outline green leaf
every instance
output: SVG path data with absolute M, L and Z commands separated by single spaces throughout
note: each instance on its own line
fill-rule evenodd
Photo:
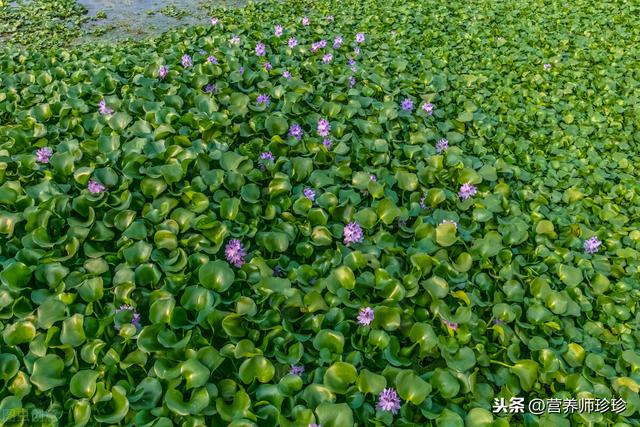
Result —
M 351 364 L 343 362 L 336 362 L 325 371 L 323 382 L 332 392 L 339 394 L 343 394 L 347 393 L 348 389 L 351 384 L 355 383 L 358 375 L 356 368 Z
M 227 262 L 220 260 L 209 261 L 199 269 L 198 275 L 200 284 L 205 288 L 212 289 L 218 292 L 223 292 L 230 288 L 234 281 L 235 277 L 235 273 L 229 266 Z

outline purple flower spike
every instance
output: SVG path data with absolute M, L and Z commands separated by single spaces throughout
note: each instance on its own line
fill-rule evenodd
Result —
M 116 313 L 119 313 L 124 311 L 128 311 L 132 312 L 132 317 L 131 324 L 137 328 L 135 329 L 140 329 L 141 327 L 141 318 L 140 314 L 136 311 L 134 307 L 127 305 L 121 305 L 117 310 L 116 308 Z M 118 330 L 120 329 L 120 325 L 116 324 L 114 329 Z
M 456 331 L 458 328 L 458 324 L 454 322 L 446 321 L 448 320 L 443 320 L 443 323 L 449 328 L 454 331 Z
M 584 249 L 585 253 L 589 254 L 593 254 L 597 252 L 602 243 L 596 236 L 594 236 L 584 242 Z
M 287 70 L 285 70 L 282 75 L 283 75 L 283 77 L 287 79 L 291 79 L 292 78 L 291 73 Z
M 207 93 L 212 93 L 216 91 L 216 87 L 212 84 L 209 84 L 205 87 L 204 92 Z
M 327 43 L 326 40 L 322 39 L 317 43 L 318 45 L 318 47 L 322 49 L 325 48 Z
M 212 19 L 211 17 L 211 22 L 212 26 L 216 26 L 219 22 L 219 19 L 215 17 L 213 17 Z
M 207 63 L 208 62 L 212 64 L 218 64 L 218 62 L 217 58 L 213 55 L 209 55 L 207 59 Z
M 328 53 L 323 56 L 323 63 L 327 64 L 331 63 L 333 58 L 332 54 Z
M 331 149 L 332 145 L 332 141 L 328 138 L 327 138 L 323 140 L 323 144 L 326 149 L 329 150 Z
M 266 62 L 264 65 L 264 68 L 266 71 L 270 71 L 272 68 L 272 64 L 271 66 L 270 62 Z
M 292 37 L 288 39 L 288 47 L 290 48 L 294 48 L 298 43 L 297 39 L 293 37 Z
M 241 241 L 237 239 L 231 239 L 227 244 L 225 248 L 225 256 L 228 262 L 229 262 L 239 269 L 245 262 L 244 258 L 247 254 L 245 250 L 242 245 Z
M 425 203 L 427 195 L 426 192 L 421 198 L 419 203 L 421 208 L 423 209 L 427 209 L 427 207 Z
M 422 106 L 422 110 L 426 112 L 428 115 L 432 115 L 433 111 L 433 104 L 429 103 L 430 102 L 425 102 Z
M 309 200 L 314 201 L 316 194 L 314 190 L 310 188 L 305 188 L 303 192 L 304 196 L 309 199 Z
M 357 57 L 360 53 L 360 49 L 357 45 L 354 49 L 354 53 Z
M 270 99 L 268 95 L 264 94 L 260 94 L 257 98 L 257 103 L 259 104 L 263 104 L 267 107 L 270 103 Z
M 168 67 L 164 66 L 162 66 L 159 68 L 158 75 L 159 79 L 163 79 L 167 76 L 169 71 Z
M 240 42 L 240 37 L 236 35 L 235 35 L 230 39 L 230 43 L 236 45 L 238 45 Z
M 412 111 L 413 109 L 413 101 L 409 98 L 405 98 L 402 102 L 401 106 L 404 111 Z
M 441 153 L 446 150 L 447 150 L 448 146 L 448 140 L 446 139 L 441 139 L 437 142 L 436 147 L 436 149 L 437 153 Z
M 296 123 L 292 124 L 289 130 L 289 136 L 294 138 L 299 141 L 302 137 L 304 132 L 301 126 Z
M 49 159 L 53 154 L 53 150 L 48 147 L 44 147 L 39 149 L 36 152 L 36 160 L 38 163 L 42 163 L 44 164 L 49 163 Z
M 273 161 L 274 161 L 275 158 L 273 154 L 269 151 L 265 152 L 262 152 L 260 155 L 260 160 Z
M 349 86 L 351 87 L 355 86 L 356 82 L 356 80 L 354 76 L 350 76 L 349 79 Z
M 291 364 L 290 373 L 292 375 L 300 375 L 305 371 L 304 366 L 292 365 Z
M 340 36 L 338 36 L 334 39 L 333 48 L 336 49 L 340 48 L 343 43 L 343 38 Z
M 257 56 L 265 56 L 266 52 L 266 48 L 264 44 L 265 43 L 260 42 L 256 45 L 255 50 L 255 52 Z
M 374 318 L 374 312 L 372 308 L 370 307 L 365 307 L 360 310 L 358 317 L 357 318 L 357 319 L 360 325 L 367 326 L 368 326 L 373 322 Z
M 239 69 L 239 73 L 242 74 L 243 74 L 245 70 L 243 66 L 242 65 Z
M 475 186 L 469 183 L 464 183 L 461 187 L 459 191 L 459 196 L 461 200 L 466 200 L 470 198 L 476 194 L 477 190 Z
M 377 176 L 373 174 L 370 175 L 370 180 L 374 182 L 378 181 L 377 180 Z
M 398 412 L 401 407 L 401 402 L 399 397 L 395 389 L 391 388 L 385 388 L 380 394 L 378 403 L 375 408 L 384 411 L 391 412 L 394 416 Z
M 317 128 L 317 132 L 319 136 L 325 137 L 329 135 L 331 130 L 331 126 L 328 120 L 327 120 L 323 118 L 318 121 Z
M 274 34 L 276 37 L 280 37 L 283 33 L 283 29 L 282 25 L 276 25 L 274 29 Z
M 308 17 L 304 16 L 302 20 L 303 27 L 304 26 L 308 26 L 310 23 L 310 21 Z
M 113 110 L 106 105 L 106 102 L 103 98 L 99 103 L 99 110 L 100 114 L 105 115 L 109 115 L 113 113 Z
M 357 34 L 356 35 L 356 41 L 359 45 L 360 44 L 364 43 L 365 39 L 365 37 L 364 33 L 359 33 Z
M 141 322 L 140 324 L 141 318 L 141 317 L 139 313 L 135 312 L 134 314 L 133 312 L 131 324 L 137 328 L 135 329 L 139 329 L 141 326 Z
M 551 64 L 547 63 L 546 62 L 543 66 L 543 68 L 546 72 L 547 71 L 551 69 Z
M 182 58 L 182 63 L 183 67 L 187 68 L 192 66 L 193 64 L 191 56 L 187 55 L 189 54 L 184 54 Z
M 344 231 L 344 239 L 343 241 L 346 246 L 348 246 L 354 243 L 360 243 L 364 241 L 364 237 L 363 232 L 360 226 L 357 222 L 351 222 L 345 226 Z
M 106 187 L 102 184 L 94 180 L 90 180 L 87 187 L 90 193 L 97 194 L 103 193 L 106 189 Z

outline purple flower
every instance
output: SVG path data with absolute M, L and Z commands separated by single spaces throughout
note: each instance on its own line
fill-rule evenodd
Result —
M 309 200 L 314 201 L 316 194 L 314 190 L 310 188 L 305 188 L 303 192 L 304 196 L 309 199 Z
M 458 328 L 458 324 L 454 322 L 446 321 L 448 320 L 443 320 L 443 322 L 446 326 L 454 331 L 456 331 Z
M 280 37 L 283 33 L 283 27 L 280 25 L 276 25 L 274 31 L 274 33 L 276 37 Z
M 364 33 L 360 33 L 356 34 L 356 41 L 358 44 L 362 44 L 365 40 L 365 36 Z
M 270 99 L 268 95 L 264 94 L 260 94 L 257 98 L 257 103 L 259 104 L 263 104 L 267 107 L 270 103 Z
M 236 267 L 240 268 L 245 262 L 244 258 L 247 254 L 245 250 L 242 245 L 241 241 L 237 239 L 231 239 L 227 244 L 225 248 L 225 256 L 228 262 L 232 264 Z
M 290 373 L 292 375 L 300 375 L 305 371 L 304 366 L 292 365 L 291 364 Z
M 316 43 L 312 43 L 311 48 L 311 52 L 313 53 L 317 52 L 318 49 L 319 51 L 320 46 L 317 42 Z
M 208 62 L 212 64 L 218 64 L 218 62 L 217 58 L 213 55 L 209 55 L 207 59 Z
M 602 243 L 598 238 L 599 237 L 594 236 L 584 242 L 584 249 L 585 253 L 592 254 L 598 252 L 599 248 L 600 247 Z
M 257 56 L 265 56 L 266 52 L 266 48 L 264 44 L 265 43 L 260 42 L 256 45 L 255 50 L 255 52 Z
M 334 16 L 330 15 L 329 17 L 328 15 L 326 19 L 330 22 L 333 23 L 334 21 Z
M 367 326 L 368 326 L 373 322 L 374 318 L 374 312 L 372 308 L 370 307 L 363 307 L 365 308 L 361 308 L 358 316 L 357 319 L 360 325 Z
M 260 155 L 260 160 L 265 161 L 274 161 L 275 159 L 274 155 L 269 151 L 265 151 L 267 152 L 262 152 Z
M 242 65 L 239 69 L 239 73 L 242 74 L 243 74 L 245 70 L 243 66 Z
M 355 86 L 356 82 L 356 80 L 354 76 L 350 76 L 349 79 L 349 86 L 351 87 Z
M 356 65 L 356 63 L 355 59 L 351 58 L 348 61 L 349 66 L 353 66 L 352 67 Z
M 322 427 L 322 425 L 320 424 L 316 424 L 312 423 L 307 425 L 309 426 L 307 427 Z
M 394 388 L 386 388 L 380 393 L 378 403 L 375 408 L 384 411 L 390 412 L 395 415 L 399 410 L 401 406 L 401 402 Z
M 204 92 L 207 93 L 211 93 L 216 91 L 216 87 L 212 84 L 209 84 L 205 87 Z
M 270 62 L 266 62 L 264 65 L 264 69 L 267 71 L 271 70 L 272 68 L 272 64 L 271 66 Z
M 323 63 L 327 64 L 331 63 L 331 62 L 333 58 L 332 54 L 328 53 L 323 56 Z
M 428 115 L 432 115 L 433 111 L 433 104 L 429 103 L 430 102 L 425 102 L 422 106 L 422 110 L 426 112 Z
M 318 121 L 317 127 L 317 131 L 318 135 L 324 137 L 328 136 L 331 130 L 331 126 L 328 120 L 327 120 L 323 118 Z
M 285 276 L 284 272 L 280 266 L 278 265 L 276 265 L 273 270 L 273 276 L 276 277 L 283 277 Z
M 44 164 L 48 163 L 50 158 L 53 154 L 53 152 L 51 148 L 47 147 L 39 148 L 36 152 L 36 161 L 40 163 L 44 163 Z
M 504 323 L 501 319 L 495 318 L 493 320 L 493 324 L 498 325 L 503 325 Z
M 336 49 L 340 48 L 343 43 L 343 38 L 340 36 L 338 36 L 334 39 L 333 48 Z
M 425 203 L 427 195 L 426 192 L 421 198 L 419 203 L 421 208 L 423 209 L 427 209 L 427 207 Z
M 324 48 L 325 48 L 327 43 L 326 40 L 322 39 L 321 40 L 317 42 L 319 48 L 323 49 Z
M 288 47 L 290 48 L 294 48 L 298 43 L 297 39 L 293 37 L 292 37 L 288 39 Z
M 192 66 L 193 64 L 192 59 L 188 54 L 184 54 L 182 58 L 182 63 L 183 67 L 187 68 Z
M 547 63 L 546 63 L 543 65 L 543 69 L 546 71 L 551 69 L 551 64 Z
M 401 106 L 404 111 L 412 111 L 414 106 L 413 103 L 413 102 L 410 98 L 406 98 L 402 101 Z
M 326 138 L 323 140 L 323 144 L 327 150 L 330 150 L 332 145 L 332 141 L 328 138 Z
M 359 243 L 363 242 L 364 238 L 363 232 L 360 226 L 357 222 L 351 222 L 345 226 L 344 231 L 344 238 L 343 243 L 347 246 L 354 243 Z
M 310 21 L 308 17 L 304 16 L 302 20 L 302 24 L 305 26 L 308 26 L 310 23 Z
M 372 174 L 370 176 L 370 181 L 376 182 L 377 180 L 377 179 L 376 175 Z
M 230 39 L 230 43 L 236 45 L 240 43 L 240 37 L 236 35 L 235 35 Z
M 202 55 L 206 54 L 206 51 L 202 49 L 201 50 L 200 48 L 199 53 Z
M 354 49 L 354 53 L 357 57 L 360 53 L 360 49 L 357 45 Z
M 285 70 L 282 75 L 287 79 L 291 79 L 292 78 L 291 73 L 287 70 Z
M 164 79 L 167 76 L 169 71 L 168 67 L 164 66 L 159 67 L 158 76 L 160 79 Z
M 448 140 L 446 139 L 441 139 L 437 142 L 436 147 L 436 149 L 437 153 L 441 153 L 446 150 L 447 150 L 448 146 Z
M 465 200 L 466 200 L 473 196 L 477 193 L 477 190 L 475 186 L 469 183 L 464 183 L 461 187 L 459 191 L 459 195 L 460 199 Z
M 299 141 L 302 137 L 304 132 L 301 126 L 296 123 L 295 123 L 290 127 L 289 132 L 289 136 L 294 138 Z
M 132 319 L 130 323 L 138 329 L 141 327 L 141 318 L 140 314 L 136 311 L 134 307 L 127 305 L 121 305 L 117 310 L 116 308 L 116 313 L 119 313 L 124 311 L 128 311 L 132 312 Z M 120 325 L 116 324 L 115 326 L 116 330 L 120 330 Z
M 106 187 L 100 183 L 94 180 L 90 180 L 87 187 L 90 193 L 96 194 L 100 194 L 106 190 Z
M 211 17 L 211 22 L 212 26 L 216 26 L 219 22 L 219 19 L 215 17 L 213 17 L 212 19 Z
M 113 110 L 106 105 L 106 102 L 103 98 L 99 103 L 98 105 L 100 114 L 104 115 L 108 115 L 113 113 Z

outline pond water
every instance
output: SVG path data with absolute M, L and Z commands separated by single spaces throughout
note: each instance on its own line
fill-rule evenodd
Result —
M 158 35 L 171 28 L 206 23 L 210 18 L 206 10 L 206 6 L 215 6 L 234 7 L 240 6 L 245 2 L 240 0 L 117 0 L 76 0 L 87 9 L 87 17 L 92 18 L 85 24 L 86 34 L 81 41 L 93 40 L 100 41 L 107 41 L 131 37 L 138 38 Z

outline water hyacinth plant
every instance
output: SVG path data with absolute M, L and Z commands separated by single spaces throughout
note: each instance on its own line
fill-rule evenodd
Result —
M 637 426 L 638 413 L 640 239 L 638 151 L 638 6 L 633 2 L 600 2 L 584 0 L 542 8 L 532 2 L 443 2 L 363 0 L 346 5 L 332 0 L 262 1 L 225 9 L 212 2 L 196 2 L 203 13 L 155 39 L 87 43 L 63 39 L 65 16 L 78 17 L 75 1 L 32 0 L 0 6 L 0 201 L 0 403 L 4 412 L 25 411 L 30 420 L 4 419 L 6 425 L 57 425 L 33 421 L 34 410 L 51 411 L 60 426 L 476 426 Z M 580 400 L 584 411 L 531 413 L 527 403 Z M 525 399 L 523 412 L 509 411 L 510 397 Z

